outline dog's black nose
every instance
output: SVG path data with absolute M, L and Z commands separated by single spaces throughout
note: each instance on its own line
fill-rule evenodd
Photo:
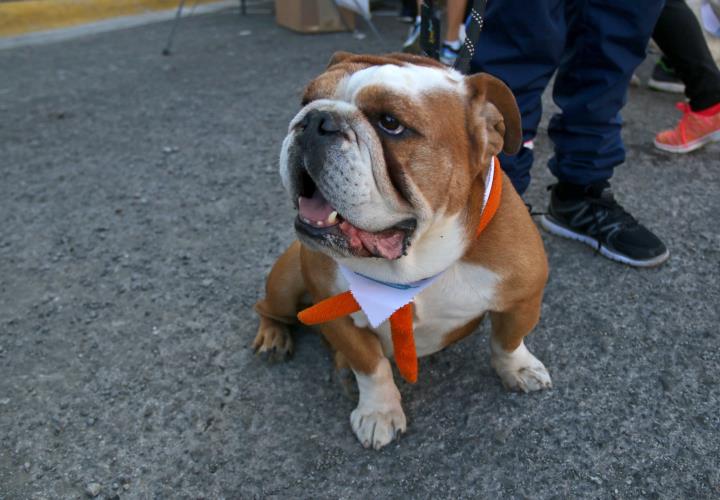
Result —
M 330 112 L 317 110 L 312 110 L 306 114 L 299 124 L 304 132 L 316 132 L 320 135 L 333 135 L 341 132 L 341 128 L 336 117 L 331 114 Z

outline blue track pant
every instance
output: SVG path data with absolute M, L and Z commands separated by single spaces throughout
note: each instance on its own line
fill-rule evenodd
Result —
M 625 153 L 620 133 L 622 121 L 619 113 L 626 101 L 627 88 L 633 72 L 645 57 L 647 44 L 665 0 L 488 0 L 486 20 L 471 67 L 472 72 L 484 71 L 501 79 L 513 90 L 521 110 L 524 140 L 535 138 L 542 111 L 541 95 L 553 75 L 557 71 L 553 92 L 554 101 L 563 111 L 551 118 L 548 132 L 555 146 L 555 153 L 549 164 L 550 170 L 560 181 L 583 185 L 610 179 L 614 168 L 625 160 Z M 530 149 L 523 148 L 517 156 L 501 155 L 501 164 L 520 194 L 529 186 L 533 154 Z

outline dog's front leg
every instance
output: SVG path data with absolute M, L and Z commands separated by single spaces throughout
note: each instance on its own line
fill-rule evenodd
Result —
M 367 448 L 379 449 L 392 441 L 395 437 L 406 430 L 406 418 L 401 405 L 401 396 L 394 382 L 390 363 L 383 353 L 380 341 L 376 335 L 368 329 L 356 327 L 350 318 L 346 317 L 321 325 L 321 331 L 333 348 L 341 353 L 347 361 L 355 375 L 359 391 L 359 399 L 357 408 L 351 413 L 350 422 L 353 430 L 362 445 Z
M 524 344 L 523 339 L 532 330 L 539 320 L 542 295 L 540 292 L 536 297 L 517 304 L 507 311 L 491 313 L 492 326 L 491 343 L 491 363 L 507 389 L 516 391 L 531 392 L 552 387 L 551 380 L 546 368 L 527 348 Z

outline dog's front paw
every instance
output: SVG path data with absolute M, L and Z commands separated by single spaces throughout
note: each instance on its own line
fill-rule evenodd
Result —
M 261 317 L 257 334 L 252 345 L 253 348 L 258 355 L 266 356 L 269 360 L 283 360 L 292 354 L 293 350 L 293 342 L 288 327 L 284 324 L 269 318 Z
M 374 411 L 368 408 L 362 408 L 360 404 L 351 414 L 350 420 L 352 428 L 362 445 L 366 448 L 372 447 L 377 451 L 389 443 L 406 430 L 406 418 L 401 406 L 398 402 L 397 406 L 385 411 Z
M 528 392 L 551 388 L 552 384 L 550 376 L 543 363 L 530 353 L 523 343 L 514 351 L 509 353 L 504 351 L 498 344 L 491 342 L 492 350 L 491 364 L 501 379 L 503 384 L 508 390 Z
M 386 358 L 381 358 L 373 374 L 365 374 L 355 371 L 359 394 L 358 407 L 351 413 L 350 420 L 352 428 L 358 439 L 364 447 L 378 450 L 389 443 L 397 436 L 406 430 L 406 417 L 401 405 L 401 396 L 393 380 L 390 364 Z

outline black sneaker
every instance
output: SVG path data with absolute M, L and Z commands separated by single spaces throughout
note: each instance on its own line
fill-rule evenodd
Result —
M 444 41 L 441 46 L 440 51 L 439 58 L 441 62 L 447 66 L 454 66 L 455 63 L 460 54 L 460 49 L 463 45 L 459 45 L 457 49 Z
M 648 87 L 655 90 L 673 93 L 679 93 L 681 94 L 685 92 L 685 86 L 681 79 L 679 78 L 674 69 L 667 60 L 663 57 L 656 63 L 651 76 L 648 82 Z
M 622 208 L 614 198 L 608 181 L 584 187 L 559 183 L 549 187 L 552 191 L 548 212 L 541 219 L 541 224 L 544 229 L 551 233 L 588 244 L 606 257 L 634 267 L 650 267 L 659 265 L 669 258 L 669 252 L 663 243 L 652 233 Z

